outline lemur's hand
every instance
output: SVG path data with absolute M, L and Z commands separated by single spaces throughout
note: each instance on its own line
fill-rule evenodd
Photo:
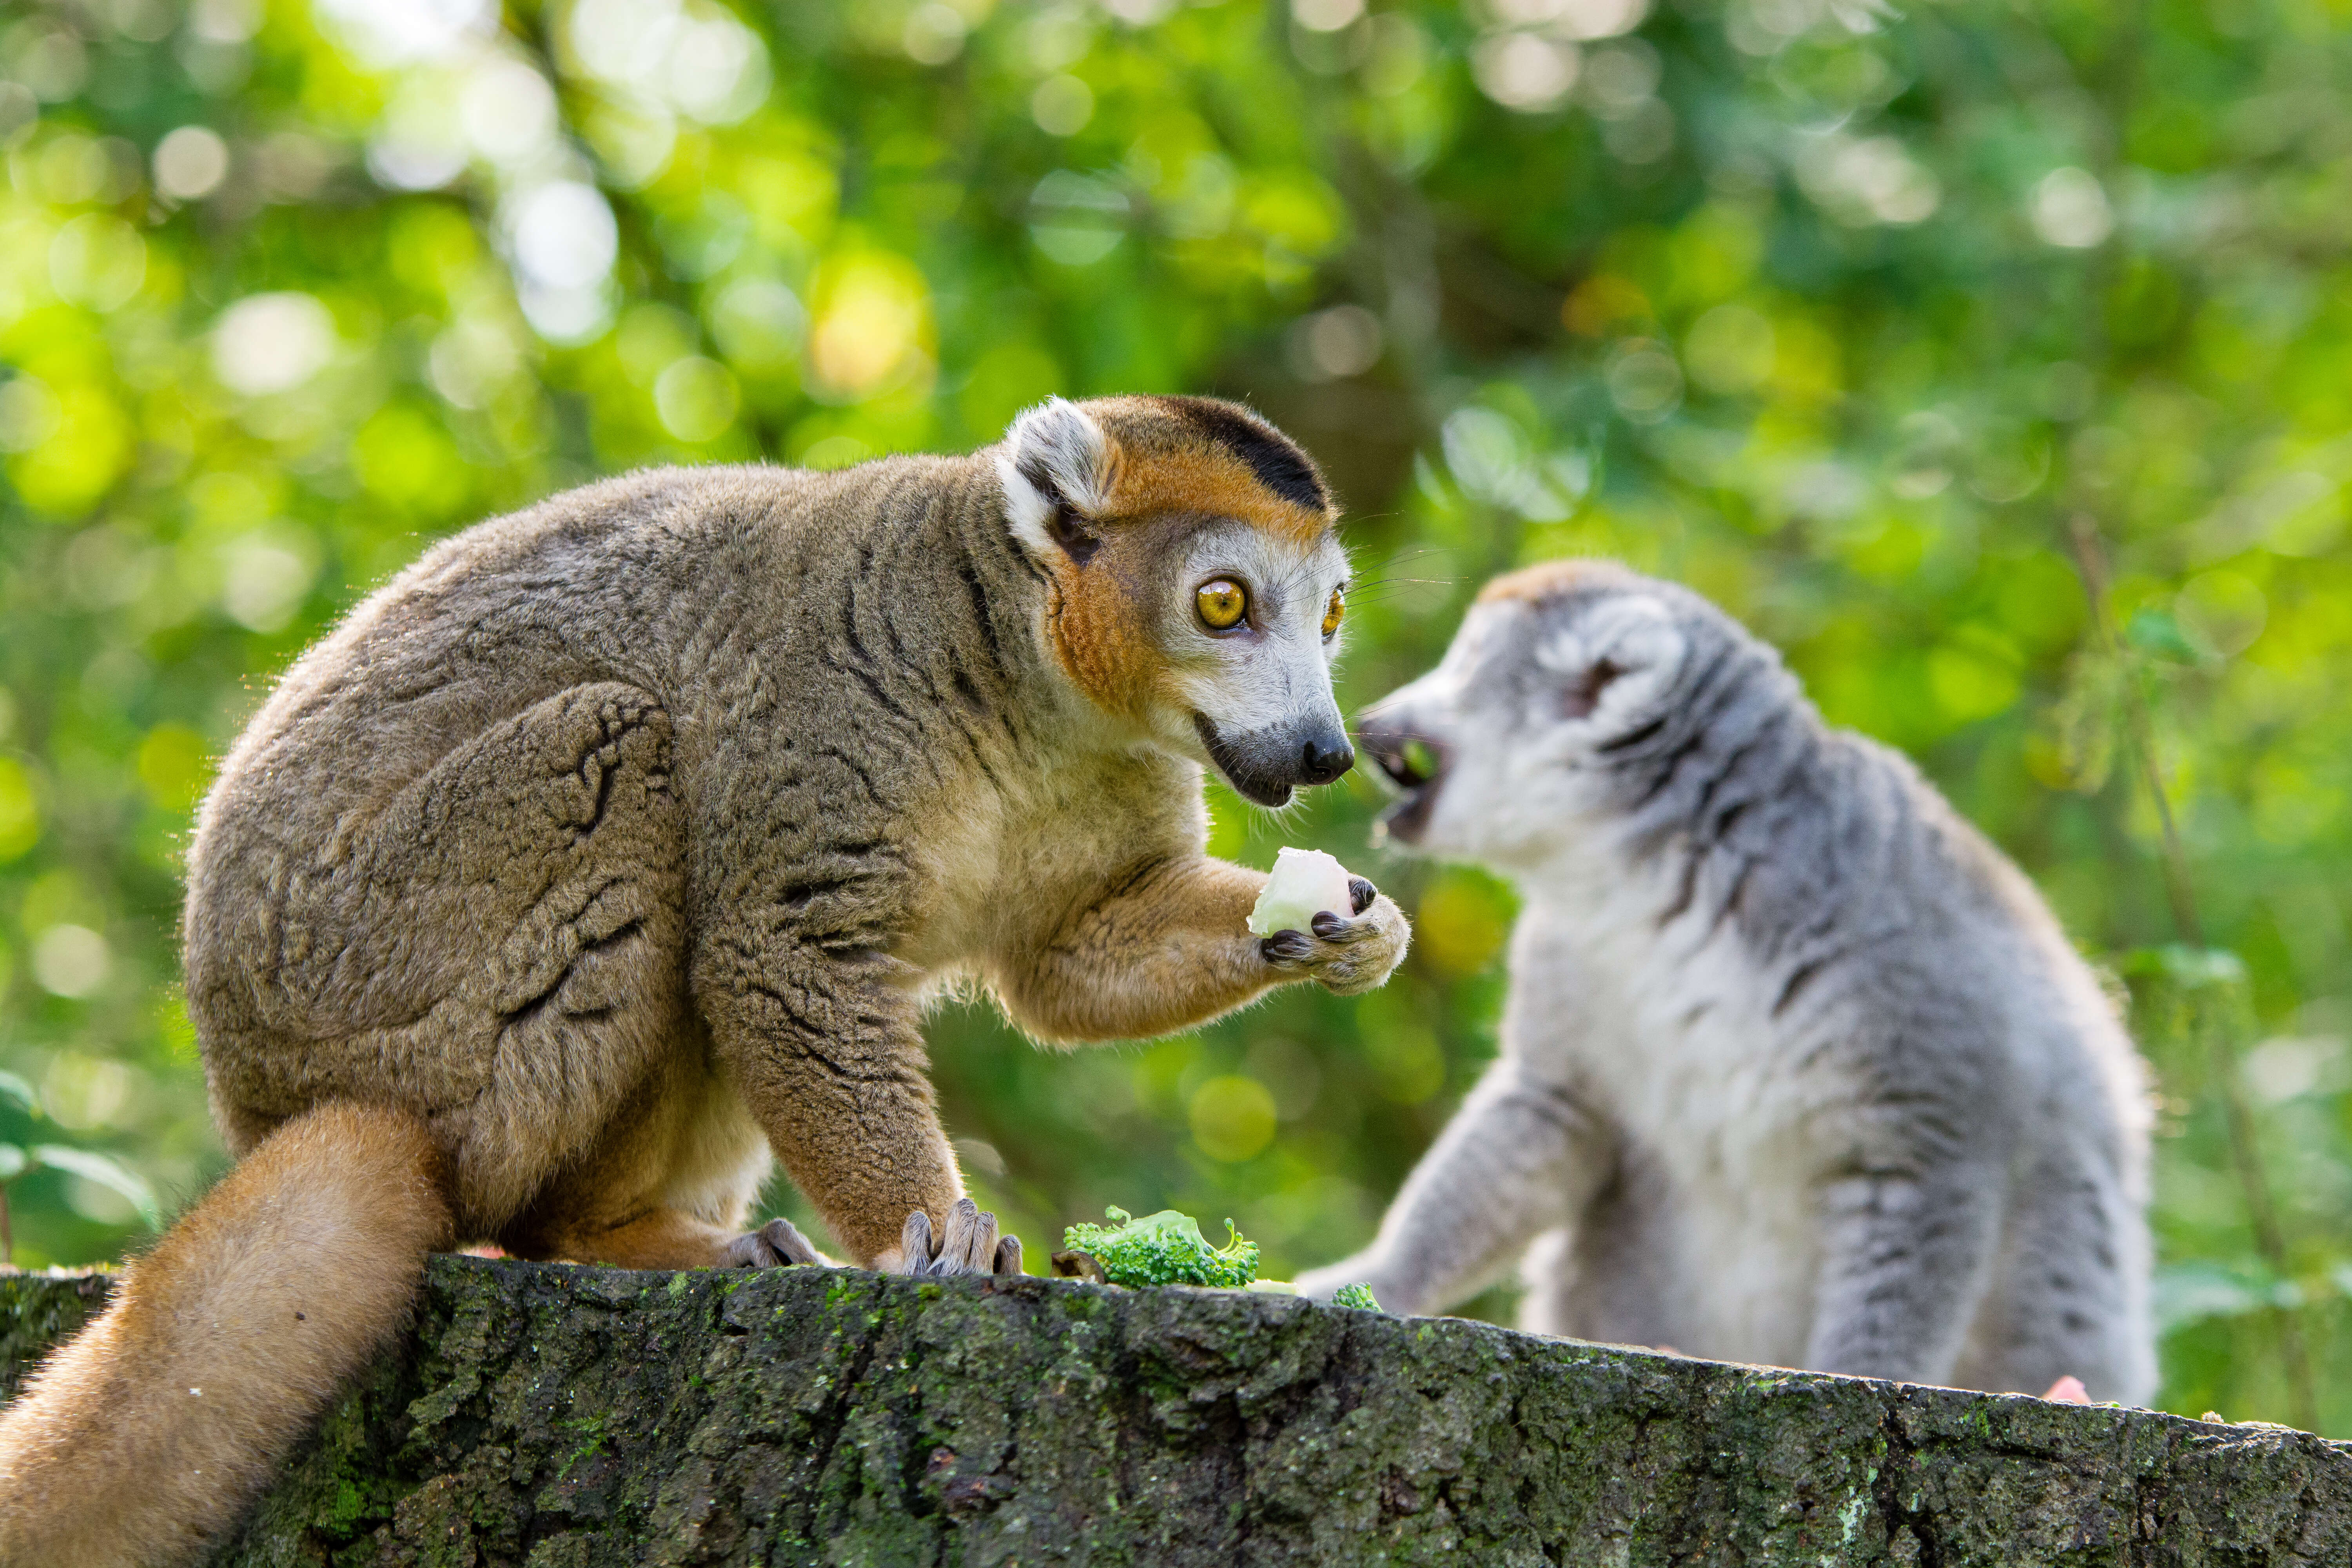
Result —
M 1383 983 L 1402 958 L 1410 940 L 1410 927 L 1400 909 L 1368 879 L 1357 876 L 1349 880 L 1354 918 L 1343 919 L 1328 910 L 1314 915 L 1312 934 L 1291 930 L 1280 931 L 1260 941 L 1260 954 L 1276 969 L 1314 979 L 1336 994 L 1351 995 L 1375 988 Z
M 1022 1244 L 1012 1235 L 999 1236 L 996 1215 L 978 1209 L 975 1202 L 968 1197 L 957 1200 L 943 1236 L 935 1247 L 929 1215 L 919 1209 L 909 1214 L 902 1233 L 903 1275 L 929 1278 L 970 1274 L 1022 1275 Z
M 835 1267 L 831 1260 L 817 1251 L 789 1220 L 779 1217 L 730 1241 L 721 1254 L 722 1267 L 762 1268 L 803 1265 Z

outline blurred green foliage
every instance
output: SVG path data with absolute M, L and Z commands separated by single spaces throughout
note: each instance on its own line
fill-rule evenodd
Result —
M 2347 972 L 2352 549 L 2346 538 L 2351 53 L 2341 0 L 2057 0 L 2043 5 L 1866 0 L 925 0 L 722 7 L 710 0 L 15 0 L 0 34 L 0 1064 L 37 1090 L 37 1109 L 0 1098 L 0 1141 L 107 1153 L 183 1200 L 222 1167 L 175 980 L 176 860 L 214 759 L 294 652 L 433 536 L 628 465 L 761 457 L 817 465 L 992 440 L 1016 408 L 1049 393 L 1202 389 L 1250 397 L 1315 448 L 1351 505 L 1360 575 L 1342 699 L 1355 707 L 1427 665 L 1484 576 L 1530 557 L 1604 551 L 1694 583 L 1784 647 L 1831 718 L 1904 746 L 2034 875 L 2085 950 L 2129 972 L 2164 1098 L 2158 1199 L 2168 1404 L 2289 1418 L 2274 1338 L 2284 1308 L 2313 1335 L 2325 1426 L 2352 1432 L 2346 1292 L 2352 1289 L 2352 978 Z M 1299 991 L 1192 1037 L 1065 1056 L 1034 1050 L 976 1005 L 949 1010 L 932 1030 L 944 1110 L 980 1194 L 1035 1243 L 1110 1204 L 1236 1216 L 1280 1277 L 1354 1247 L 1490 1050 L 1510 898 L 1488 879 L 1367 849 L 1378 791 L 1359 775 L 1274 823 L 1216 793 L 1217 847 L 1263 866 L 1281 841 L 1330 847 L 1417 911 L 1419 942 L 1395 983 L 1355 1002 Z M 12 1182 L 20 1263 L 113 1257 L 142 1234 L 126 1191 L 49 1159 Z M 2210 938 L 2235 961 L 2131 962 L 2171 941 L 2154 816 L 2118 712 L 2143 690 Z M 2239 1077 L 2280 1208 L 2287 1268 L 2262 1261 L 2223 1136 L 2220 1072 Z M 2067 542 L 2081 518 L 2105 541 L 2117 644 L 2096 638 Z

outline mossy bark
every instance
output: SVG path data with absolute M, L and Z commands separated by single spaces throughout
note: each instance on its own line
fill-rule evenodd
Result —
M 217 1564 L 2278 1564 L 2352 1561 L 2352 1448 L 2289 1431 L 1734 1366 L 1532 1337 L 1464 1321 L 1397 1319 L 1276 1297 L 1182 1289 L 1135 1292 L 1038 1279 L 915 1283 L 847 1269 L 657 1274 L 442 1258 L 432 1266 L 413 1335 L 334 1408 Z M 99 1306 L 102 1279 L 0 1279 L 0 1386 Z

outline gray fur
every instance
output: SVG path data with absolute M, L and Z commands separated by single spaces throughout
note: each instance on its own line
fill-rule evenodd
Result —
M 2105 994 L 2025 879 L 1893 751 L 1823 725 L 1774 652 L 1694 593 L 1599 563 L 1562 563 L 1492 584 L 1440 666 L 1364 716 L 1363 743 L 1410 781 L 1409 736 L 1440 749 L 1444 769 L 1391 814 L 1395 834 L 1429 853 L 1479 861 L 1515 879 L 1524 893 L 1499 1058 L 1406 1184 L 1370 1249 L 1300 1281 L 1317 1295 L 1363 1279 L 1392 1310 L 1434 1312 L 1474 1293 L 1525 1252 L 1528 1328 L 1742 1361 L 2034 1394 L 2074 1373 L 2099 1398 L 2144 1402 L 2155 1386 L 2146 1223 L 2148 1110 L 2142 1066 Z

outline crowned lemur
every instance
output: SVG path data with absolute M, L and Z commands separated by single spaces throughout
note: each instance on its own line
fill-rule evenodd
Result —
M 773 1153 L 858 1263 L 910 1272 L 1018 1271 L 1018 1247 L 967 1199 L 928 1081 L 919 1020 L 946 985 L 977 980 L 1034 1037 L 1059 1042 L 1148 1037 L 1195 1026 L 1292 980 L 1353 994 L 1381 983 L 1408 940 L 1398 909 L 1359 879 L 1352 909 L 1259 941 L 1244 926 L 1265 877 L 1205 855 L 1204 765 L 1263 805 L 1340 776 L 1354 759 L 1330 690 L 1347 572 L 1331 500 L 1311 460 L 1246 408 L 1205 399 L 1136 396 L 1031 410 L 999 446 L 964 458 L 902 457 L 829 474 L 751 467 L 638 472 L 481 525 L 430 551 L 295 664 L 228 756 L 201 814 L 187 868 L 186 985 L 217 1121 L 240 1165 L 126 1276 L 114 1304 L 0 1420 L 0 1562 L 101 1564 L 183 1562 L 225 1528 L 325 1400 L 401 1321 L 429 1249 L 488 1237 L 511 1254 L 659 1268 L 814 1259 L 786 1223 L 736 1235 Z
M 1432 1312 L 1470 1297 L 1524 1253 L 1526 1327 L 1733 1360 L 2034 1394 L 2071 1373 L 2099 1399 L 2143 1402 L 2155 1384 L 2145 1210 L 2149 1111 L 2142 1066 L 2107 996 L 2025 879 L 1893 751 L 1825 726 L 1774 652 L 1696 595 L 1604 563 L 1570 561 L 1509 574 L 1486 587 L 1439 667 L 1365 713 L 1359 740 L 1406 793 L 1385 821 L 1389 837 L 1423 852 L 1491 866 L 1522 891 L 1499 1057 L 1408 1180 L 1368 1250 L 1300 1281 L 1311 1295 L 1362 1279 L 1391 1310 Z

